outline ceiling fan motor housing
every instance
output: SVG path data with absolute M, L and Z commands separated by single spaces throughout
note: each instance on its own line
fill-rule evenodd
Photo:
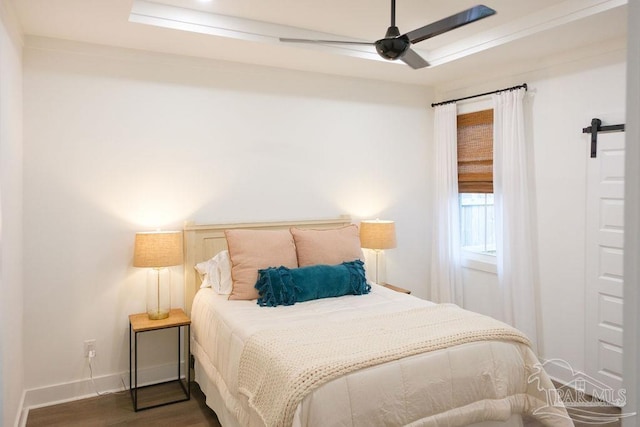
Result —
M 396 60 L 402 57 L 407 51 L 411 45 L 410 40 L 405 35 L 400 37 L 389 37 L 376 41 L 375 46 L 378 53 L 382 58 L 390 60 Z

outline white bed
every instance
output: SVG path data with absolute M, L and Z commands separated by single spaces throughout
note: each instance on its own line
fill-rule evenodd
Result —
M 500 341 L 485 341 L 469 343 L 408 357 L 352 372 L 323 384 L 305 397 L 295 410 L 292 426 L 444 426 L 466 425 L 483 426 L 522 426 L 525 418 L 527 426 L 542 425 L 559 426 L 572 425 L 571 421 L 559 415 L 566 414 L 563 408 L 547 408 L 547 396 L 543 388 L 553 387 L 544 372 L 537 382 L 528 383 L 528 376 L 535 371 L 535 356 L 525 344 Z M 347 217 L 335 220 L 288 223 L 185 226 L 187 308 L 192 318 L 191 350 L 196 362 L 195 369 L 196 380 L 207 397 L 207 404 L 215 411 L 223 427 L 266 425 L 259 414 L 248 404 L 247 397 L 238 390 L 239 362 L 245 343 L 256 333 L 270 329 L 330 322 L 339 330 L 341 325 L 363 317 L 429 306 L 433 303 L 374 285 L 371 294 L 314 300 L 289 306 L 259 307 L 255 301 L 229 301 L 226 296 L 217 294 L 210 288 L 201 289 L 192 266 L 225 248 L 224 229 L 231 228 L 283 229 L 292 226 L 315 228 L 330 228 L 349 223 Z M 530 414 L 537 408 L 547 409 L 533 419 L 521 415 Z

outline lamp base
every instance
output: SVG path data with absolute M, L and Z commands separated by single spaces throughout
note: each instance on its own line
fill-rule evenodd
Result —
M 169 311 L 163 310 L 162 311 L 158 311 L 148 312 L 148 318 L 151 320 L 159 320 L 164 319 L 169 317 L 170 313 Z
M 171 308 L 171 297 L 170 270 L 167 268 L 151 268 L 147 278 L 147 298 L 146 311 L 150 320 L 168 319 Z

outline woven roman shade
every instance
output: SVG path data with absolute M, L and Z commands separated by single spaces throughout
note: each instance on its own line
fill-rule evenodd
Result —
M 457 116 L 457 146 L 458 168 L 458 193 L 493 193 L 493 110 L 491 109 Z

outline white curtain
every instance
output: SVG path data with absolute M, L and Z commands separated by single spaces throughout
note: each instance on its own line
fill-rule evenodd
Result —
M 529 194 L 533 194 L 530 164 L 525 137 L 523 104 L 526 91 L 522 89 L 493 94 L 494 114 L 494 195 L 497 262 L 498 277 L 501 291 L 504 321 L 523 331 L 530 339 L 535 347 L 537 343 L 537 295 L 535 287 L 536 278 L 534 232 L 531 213 L 534 206 Z
M 460 233 L 457 166 L 457 109 L 455 103 L 435 107 L 434 136 L 434 169 L 433 173 L 434 185 L 434 216 L 432 238 L 431 293 L 431 299 L 436 302 L 443 303 L 455 303 L 462 306 L 463 302 L 462 282 L 460 264 Z

